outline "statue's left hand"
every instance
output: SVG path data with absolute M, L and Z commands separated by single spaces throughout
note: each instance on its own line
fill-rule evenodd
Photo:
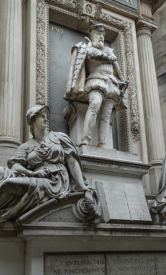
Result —
M 33 172 L 32 176 L 35 177 L 39 177 L 43 178 L 47 176 L 48 174 L 48 173 L 47 169 L 42 169 L 44 170 L 40 170 Z

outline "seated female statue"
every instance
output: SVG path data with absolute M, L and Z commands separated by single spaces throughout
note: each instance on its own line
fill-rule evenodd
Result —
M 32 136 L 28 141 L 19 146 L 15 157 L 12 157 L 8 162 L 8 168 L 0 167 L 0 222 L 8 220 L 12 218 L 14 219 L 18 216 L 26 212 L 36 206 L 52 198 L 64 198 L 72 189 L 71 185 L 72 179 L 77 188 L 78 191 L 84 191 L 89 190 L 85 182 L 83 177 L 77 152 L 75 146 L 66 134 L 59 132 L 48 132 L 47 127 L 47 122 L 48 108 L 45 106 L 36 105 L 28 110 L 26 114 Z

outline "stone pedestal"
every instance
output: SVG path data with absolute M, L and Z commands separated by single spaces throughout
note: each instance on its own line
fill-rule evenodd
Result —
M 138 49 L 140 69 L 142 88 L 143 94 L 143 99 L 145 119 L 146 132 L 148 151 L 149 162 L 151 163 L 154 168 L 160 163 L 161 163 L 165 152 L 163 133 L 160 106 L 158 90 L 157 80 L 155 68 L 153 51 L 152 47 L 151 32 L 154 26 L 148 24 L 143 21 L 140 21 L 137 26 L 137 35 Z
M 82 161 L 82 165 L 84 169 L 86 177 L 98 191 L 102 207 L 103 218 L 105 223 L 111 222 L 115 222 L 136 223 L 146 223 L 151 222 L 151 219 L 146 200 L 143 188 L 143 176 L 147 173 L 149 169 L 149 165 L 145 165 L 138 160 L 137 156 L 128 153 L 120 152 L 114 152 L 110 150 L 110 157 L 105 151 L 105 158 L 99 156 L 99 155 L 96 149 L 96 157 L 94 152 L 92 157 L 90 153 L 89 156 L 85 154 L 81 156 Z
M 0 155 L 3 156 L 1 164 L 5 164 L 6 160 L 14 153 L 15 149 L 20 142 L 22 135 L 21 131 L 22 131 L 21 123 L 22 115 L 22 1 L 18 0 L 8 0 L 0 2 L 0 35 L 1 39 L 0 50 L 0 86 L 1 90 L 0 97 Z

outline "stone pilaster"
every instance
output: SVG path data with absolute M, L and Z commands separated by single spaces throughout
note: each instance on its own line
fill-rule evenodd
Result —
M 157 80 L 152 45 L 151 34 L 152 26 L 149 24 L 143 22 L 139 22 L 137 30 L 137 36 L 139 60 L 141 79 L 143 95 L 143 99 L 145 119 L 146 133 L 148 149 L 148 153 L 149 161 L 154 167 L 158 167 L 161 163 L 162 160 L 165 153 L 163 133 L 159 97 Z M 155 185 L 158 185 L 158 179 L 156 179 Z M 152 178 L 155 178 L 154 174 Z
M 4 1 L 0 1 L 0 36 L 1 40 L 0 47 L 0 153 L 1 157 L 0 161 L 2 165 L 5 161 L 13 152 L 19 143 L 20 143 L 22 134 L 21 135 L 22 104 L 22 0 L 6 0 Z
M 140 12 L 141 16 L 146 17 L 152 18 L 151 2 L 151 0 L 141 0 L 140 3 Z

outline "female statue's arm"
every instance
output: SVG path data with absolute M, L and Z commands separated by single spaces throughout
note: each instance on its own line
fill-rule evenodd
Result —
M 11 170 L 12 170 L 21 175 L 32 176 L 33 176 L 33 171 L 30 170 L 24 167 L 22 164 L 18 163 L 14 163 L 11 168 Z
M 82 173 L 80 166 L 78 162 L 74 157 L 70 155 L 66 159 L 68 167 L 73 178 L 80 188 L 85 191 L 88 190 L 88 187 L 85 185 Z
M 16 156 L 15 156 L 8 160 L 8 167 L 17 174 L 19 175 L 26 176 L 32 176 L 33 172 L 30 170 L 26 168 L 27 152 L 27 143 L 24 143 L 18 147 L 17 151 Z

